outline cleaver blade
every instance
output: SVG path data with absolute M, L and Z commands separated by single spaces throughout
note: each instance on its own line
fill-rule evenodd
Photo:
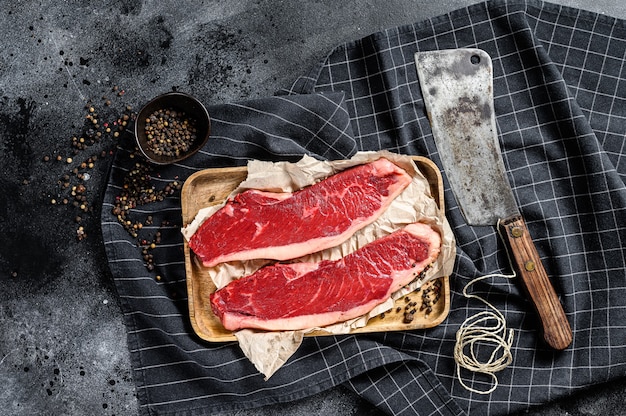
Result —
M 421 52 L 415 54 L 416 67 L 427 114 L 447 178 L 463 215 L 469 225 L 484 226 L 500 226 L 513 255 L 523 285 L 539 317 L 544 339 L 548 345 L 557 350 L 565 349 L 572 342 L 572 332 L 563 308 L 546 272 L 521 214 L 507 178 L 499 144 L 495 119 L 493 96 L 493 70 L 490 56 L 484 50 L 467 48 Z

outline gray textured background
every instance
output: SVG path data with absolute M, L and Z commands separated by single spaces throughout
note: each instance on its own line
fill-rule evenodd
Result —
M 283 1 L 261 0 L 200 2 L 112 1 L 5 1 L 0 12 L 0 153 L 0 378 L 0 413 L 4 415 L 135 415 L 137 410 L 124 326 L 108 270 L 99 231 L 99 208 L 114 139 L 108 136 L 87 151 L 73 156 L 70 137 L 82 133 L 87 104 L 93 105 L 102 121 L 114 121 L 129 106 L 135 110 L 155 95 L 175 89 L 193 94 L 208 105 L 270 95 L 305 73 L 336 45 L 390 27 L 424 20 L 476 2 L 452 0 Z M 378 415 L 378 411 L 348 391 L 338 387 L 297 403 L 234 413 L 238 415 Z M 604 415 L 625 413 L 626 382 L 592 388 L 568 399 L 528 412 L 539 415 Z M 63 198 L 57 181 L 91 154 L 100 155 L 86 182 L 88 201 L 94 204 L 93 211 L 80 214 L 72 205 L 51 204 L 51 199 Z M 619 0 L 561 0 L 556 2 L 626 19 L 626 6 Z M 81 215 L 87 238 L 77 242 L 75 215 Z M 61 154 L 63 161 L 43 161 L 45 155 L 53 159 Z

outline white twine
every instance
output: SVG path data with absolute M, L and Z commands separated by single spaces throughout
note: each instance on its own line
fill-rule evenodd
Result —
M 514 334 L 513 329 L 507 329 L 505 319 L 501 312 L 485 299 L 475 294 L 468 294 L 469 287 L 478 282 L 493 277 L 514 278 L 516 275 L 507 249 L 506 253 L 513 273 L 509 275 L 503 274 L 492 274 L 479 277 L 474 279 L 467 284 L 463 290 L 463 294 L 467 299 L 475 298 L 489 306 L 493 311 L 484 311 L 469 317 L 463 322 L 456 334 L 456 341 L 454 351 L 454 357 L 456 364 L 457 379 L 465 389 L 478 394 L 490 394 L 498 387 L 498 379 L 495 373 L 504 369 L 512 362 L 512 355 L 511 350 Z M 479 390 L 465 384 L 461 376 L 461 368 L 490 376 L 492 380 L 492 387 L 487 390 Z M 488 360 L 481 362 L 477 355 L 478 346 L 486 344 L 494 346 Z M 501 239 L 500 226 L 500 220 L 497 227 Z M 469 355 L 465 352 L 469 349 Z

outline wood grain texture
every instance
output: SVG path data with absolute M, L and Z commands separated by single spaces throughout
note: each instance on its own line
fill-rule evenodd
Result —
M 562 350 L 568 347 L 573 339 L 571 328 L 559 299 L 542 263 L 531 236 L 522 217 L 517 215 L 503 220 L 502 225 L 506 232 L 506 236 L 512 252 L 523 285 L 539 317 L 545 342 L 554 349 Z
M 430 313 L 426 313 L 426 309 L 419 311 L 424 291 L 416 291 L 396 301 L 393 309 L 386 313 L 384 317 L 378 316 L 371 319 L 365 327 L 355 329 L 350 333 L 365 333 L 429 328 L 440 324 L 448 315 L 450 308 L 450 296 L 449 277 L 445 276 L 423 285 L 423 290 L 435 284 L 439 286 L 439 301 L 433 304 Z M 196 334 L 206 341 L 215 342 L 236 341 L 234 334 L 225 329 L 211 310 L 209 296 L 216 288 L 206 269 L 192 252 L 185 240 L 184 249 L 189 313 L 192 326 Z M 247 167 L 208 169 L 196 172 L 186 180 L 181 193 L 183 227 L 191 223 L 201 208 L 222 203 L 228 196 L 247 176 Z M 432 195 L 440 209 L 444 211 L 443 184 L 440 171 L 434 163 L 427 158 L 415 156 L 414 159 L 417 166 L 428 181 Z M 417 311 L 411 323 L 404 323 L 404 311 L 408 304 L 415 302 Z M 320 336 L 329 335 L 326 331 L 314 331 L 305 336 Z

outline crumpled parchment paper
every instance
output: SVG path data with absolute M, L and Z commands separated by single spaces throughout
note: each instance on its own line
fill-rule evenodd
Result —
M 419 281 L 415 281 L 394 293 L 392 297 L 366 315 L 355 319 L 322 328 L 326 332 L 337 334 L 347 333 L 354 328 L 365 326 L 369 318 L 391 309 L 394 300 L 411 292 L 430 280 L 449 275 L 452 271 L 456 253 L 454 236 L 443 212 L 438 207 L 430 192 L 429 183 L 419 170 L 411 157 L 384 151 L 374 152 L 359 152 L 348 160 L 332 161 L 320 161 L 305 155 L 298 163 L 280 162 L 268 162 L 253 160 L 248 163 L 248 177 L 232 192 L 231 196 L 249 189 L 257 189 L 275 192 L 292 192 L 309 185 L 347 168 L 384 157 L 406 170 L 413 179 L 411 184 L 396 198 L 385 212 L 373 223 L 354 234 L 349 240 L 338 246 L 300 258 L 299 261 L 319 261 L 323 259 L 333 260 L 343 257 L 362 246 L 409 224 L 417 221 L 429 224 L 442 235 L 441 254 Z M 268 380 L 299 347 L 306 333 L 321 328 L 311 328 L 303 331 L 280 331 L 270 332 L 244 329 L 234 333 L 244 354 Z M 228 284 L 232 280 L 252 273 L 270 262 L 266 260 L 222 263 L 207 270 L 218 289 Z M 200 210 L 192 223 L 181 230 L 187 241 L 204 220 L 224 205 L 220 204 Z

